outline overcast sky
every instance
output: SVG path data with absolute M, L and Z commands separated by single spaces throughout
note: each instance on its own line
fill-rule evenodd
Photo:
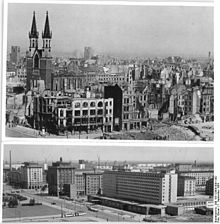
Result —
M 9 151 L 12 151 L 12 162 L 23 161 L 57 161 L 61 156 L 64 161 L 77 160 L 81 159 L 88 160 L 97 160 L 97 156 L 99 156 L 101 160 L 118 161 L 153 161 L 164 162 L 168 161 L 171 162 L 190 161 L 194 162 L 196 159 L 198 163 L 199 162 L 213 162 L 214 158 L 214 152 L 213 148 L 209 147 L 170 147 L 146 147 L 110 146 L 64 146 L 32 145 L 5 145 L 4 152 L 4 160 L 9 161 Z
M 85 46 L 90 46 L 95 49 L 95 53 L 106 53 L 119 55 L 144 56 L 183 55 L 191 55 L 207 56 L 209 51 L 213 52 L 214 33 L 213 22 L 213 7 L 165 6 L 121 6 L 117 5 L 111 6 L 95 5 L 65 5 L 61 4 L 57 5 L 53 4 L 21 4 L 10 3 L 8 6 L 8 50 L 12 44 L 21 46 L 21 51 L 24 52 L 28 49 L 29 44 L 28 33 L 31 28 L 33 10 L 36 14 L 37 28 L 40 35 L 40 47 L 41 45 L 41 34 L 44 27 L 46 10 L 49 12 L 49 20 L 53 35 L 52 40 L 52 50 L 55 55 L 66 53 L 72 54 L 77 49 L 82 52 Z

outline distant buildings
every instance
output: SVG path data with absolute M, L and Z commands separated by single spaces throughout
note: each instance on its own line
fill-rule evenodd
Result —
M 94 54 L 94 50 L 90 47 L 85 47 L 84 50 L 84 59 L 87 60 L 92 58 Z
M 196 182 L 195 181 L 195 186 L 197 191 L 205 191 L 206 182 L 213 177 L 214 173 L 214 171 L 212 170 L 201 170 L 197 169 L 193 170 L 193 169 L 189 171 L 185 171 L 177 172 L 179 173 L 177 174 L 182 176 L 195 178 Z
M 20 62 L 21 56 L 20 52 L 21 54 L 20 50 L 20 46 L 11 46 L 10 61 L 11 62 L 15 64 L 16 65 L 18 65 Z
M 145 203 L 160 204 L 164 204 L 172 202 L 176 202 L 177 198 L 177 175 L 175 172 L 165 173 L 146 172 L 146 173 L 135 172 L 123 171 L 105 171 L 103 175 L 103 196 L 120 199 L 140 202 Z

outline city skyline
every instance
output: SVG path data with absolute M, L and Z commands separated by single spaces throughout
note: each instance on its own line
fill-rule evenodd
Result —
M 95 53 L 108 54 L 138 56 L 153 56 L 176 55 L 188 56 L 192 55 L 197 56 L 207 56 L 209 51 L 213 52 L 214 33 L 213 18 L 213 7 L 166 6 L 146 6 L 94 5 L 32 4 L 21 4 L 10 3 L 8 6 L 8 51 L 11 45 L 19 45 L 24 53 L 28 48 L 28 35 L 27 30 L 30 31 L 31 23 L 27 22 L 27 18 L 32 18 L 33 11 L 35 11 L 38 31 L 40 35 L 44 26 L 45 14 L 48 10 L 51 28 L 53 34 L 52 45 L 53 55 L 64 55 L 75 56 L 77 49 L 81 54 L 85 46 L 90 46 L 95 49 Z M 41 40 L 41 34 L 38 39 Z M 42 45 L 40 40 L 39 45 Z M 20 15 L 27 15 L 25 17 Z
M 29 145 L 4 145 L 4 161 L 9 161 L 9 151 L 12 151 L 12 162 L 31 161 L 45 161 L 45 159 L 48 161 L 58 161 L 62 157 L 64 161 L 75 161 L 81 159 L 92 161 L 97 161 L 98 157 L 99 157 L 101 161 L 135 161 L 158 162 L 194 162 L 195 160 L 198 162 L 214 162 L 214 149 L 211 147 L 144 147 L 136 147 L 134 153 L 134 147 L 116 146 L 117 147 L 107 146 L 70 146 L 66 145 L 65 148 L 60 146 L 53 146 L 53 149 L 49 149 L 49 146 L 31 145 L 31 150 Z M 170 155 L 173 155 L 171 160 Z

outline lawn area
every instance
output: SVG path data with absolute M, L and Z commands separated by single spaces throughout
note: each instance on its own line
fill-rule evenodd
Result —
M 35 206 L 22 206 L 20 205 L 16 208 L 11 208 L 5 207 L 7 208 L 2 209 L 3 219 L 6 218 L 12 218 L 29 217 L 40 216 L 53 215 L 60 214 L 60 210 L 43 205 Z

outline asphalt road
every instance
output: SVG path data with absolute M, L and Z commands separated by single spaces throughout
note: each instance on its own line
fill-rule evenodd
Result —
M 95 217 L 103 220 L 104 221 L 114 221 L 116 222 L 121 221 L 132 222 L 137 221 L 130 216 L 126 214 L 126 213 L 119 210 L 112 209 L 105 207 L 101 206 L 97 206 L 99 211 L 95 212 L 88 210 L 86 203 L 82 203 L 69 201 L 55 197 L 41 196 L 25 190 L 23 190 L 22 195 L 26 196 L 30 198 L 35 198 L 36 201 L 42 203 L 52 207 L 57 208 L 66 212 L 68 211 L 69 212 L 82 211 L 86 212 L 86 217 Z M 57 203 L 53 206 L 52 203 Z
M 26 138 L 36 138 L 36 136 L 26 133 L 21 132 L 16 129 L 17 128 L 12 128 L 6 127 L 5 132 L 6 137 L 14 137 L 21 138 L 19 137 Z

